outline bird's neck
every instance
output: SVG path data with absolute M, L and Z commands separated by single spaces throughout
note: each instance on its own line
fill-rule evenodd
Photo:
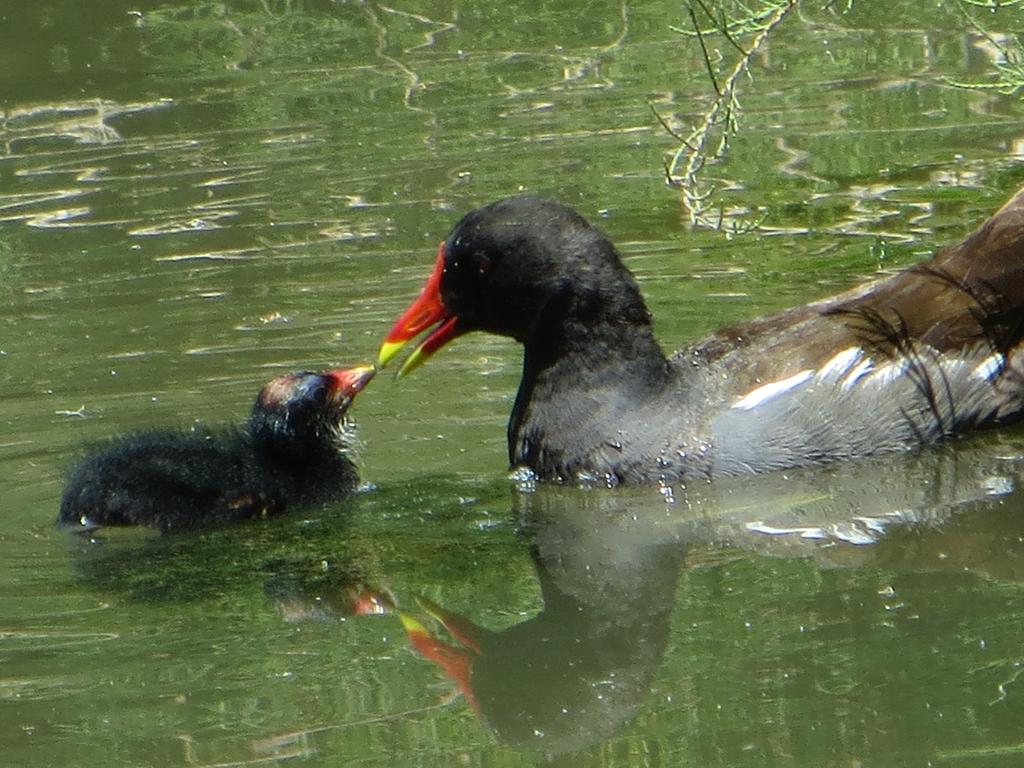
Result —
M 654 335 L 645 310 L 643 318 L 590 317 L 584 322 L 570 317 L 560 324 L 546 324 L 525 344 L 523 375 L 509 424 L 509 456 L 511 465 L 525 465 L 544 477 L 556 476 L 565 479 L 582 472 L 604 474 L 603 461 L 597 454 L 614 447 L 618 436 L 628 425 L 626 421 L 638 405 L 657 397 L 670 385 L 669 365 Z

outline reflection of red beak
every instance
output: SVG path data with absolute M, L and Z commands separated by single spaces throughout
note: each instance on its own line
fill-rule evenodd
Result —
M 421 655 L 439 665 L 445 673 L 458 687 L 472 708 L 479 714 L 479 705 L 473 691 L 471 678 L 473 665 L 482 654 L 482 644 L 490 632 L 455 614 L 446 611 L 435 603 L 422 596 L 416 599 L 427 613 L 437 620 L 461 643 L 467 647 L 462 648 L 444 643 L 436 638 L 419 620 L 407 613 L 399 610 L 399 616 L 412 644 Z
M 483 646 L 487 639 L 492 633 L 459 615 L 449 612 L 436 603 L 423 596 L 417 596 L 417 601 L 424 610 L 432 617 L 441 623 L 460 643 L 479 655 L 483 655 Z
M 414 648 L 425 658 L 439 665 L 450 679 L 454 681 L 474 711 L 479 712 L 479 706 L 473 693 L 471 681 L 472 667 L 476 657 L 473 652 L 443 643 L 434 637 L 430 632 L 419 620 L 403 611 L 399 611 L 399 616 Z
M 458 318 L 446 309 L 441 298 L 440 283 L 445 270 L 444 259 L 445 243 L 441 242 L 433 271 L 422 288 L 421 293 L 396 322 L 382 344 L 378 356 L 377 367 L 382 368 L 414 337 L 431 326 L 436 326 L 407 358 L 398 372 L 399 376 L 409 373 L 444 345 L 462 333 L 456 326 Z

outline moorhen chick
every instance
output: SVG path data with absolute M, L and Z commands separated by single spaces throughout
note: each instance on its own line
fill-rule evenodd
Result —
M 379 367 L 419 333 L 432 328 L 399 371 L 405 373 L 463 332 L 481 330 L 512 337 L 524 345 L 523 374 L 508 426 L 509 459 L 545 479 L 652 483 L 755 473 L 912 448 L 978 427 L 1004 423 L 1021 416 L 1023 394 L 1021 344 L 1024 328 L 1024 189 L 971 235 L 920 265 L 817 302 L 730 327 L 666 357 L 655 340 L 651 320 L 637 284 L 610 240 L 567 205 L 531 196 L 506 198 L 466 214 L 440 246 L 434 269 L 419 296 L 395 324 L 380 349 Z
M 358 483 L 358 473 L 350 455 L 355 437 L 353 426 L 345 415 L 354 398 L 372 378 L 376 370 L 369 366 L 318 373 L 302 372 L 280 376 L 267 383 L 257 395 L 250 418 L 244 426 L 218 431 L 153 431 L 129 435 L 84 458 L 72 472 L 61 503 L 57 524 L 88 531 L 98 526 L 143 525 L 167 531 L 208 527 L 267 515 L 340 498 L 352 493 Z

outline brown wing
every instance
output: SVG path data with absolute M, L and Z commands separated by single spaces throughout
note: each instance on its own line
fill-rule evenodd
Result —
M 887 279 L 870 282 L 839 295 L 769 316 L 723 329 L 679 354 L 719 362 L 731 369 L 730 356 L 743 365 L 737 388 L 758 382 L 781 379 L 805 369 L 817 369 L 838 352 L 852 346 L 867 347 L 871 352 L 896 356 L 903 345 L 924 342 L 940 353 L 955 353 L 984 343 L 1005 354 L 1024 339 L 1024 188 L 961 243 L 940 250 L 931 260 Z

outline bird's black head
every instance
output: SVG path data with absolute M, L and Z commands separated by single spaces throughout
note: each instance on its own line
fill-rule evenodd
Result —
M 524 343 L 548 329 L 537 325 L 567 311 L 585 322 L 589 316 L 610 310 L 614 313 L 643 305 L 633 280 L 608 238 L 571 208 L 558 202 L 530 196 L 522 196 L 504 199 L 469 213 L 456 225 L 442 247 L 444 269 L 440 282 L 441 302 L 457 319 L 461 330 L 483 330 L 512 337 Z
M 300 458 L 325 449 L 335 451 L 348 448 L 345 415 L 355 396 L 373 377 L 375 371 L 371 366 L 345 370 L 326 371 L 321 373 L 303 372 L 287 374 L 273 379 L 262 388 L 255 401 L 249 425 L 251 435 L 259 447 L 271 450 L 276 454 Z
M 527 345 L 564 339 L 570 342 L 599 328 L 610 329 L 626 326 L 650 326 L 650 318 L 635 281 L 608 238 L 567 205 L 529 195 L 503 199 L 465 215 L 440 246 L 434 270 L 417 299 L 397 321 L 382 345 L 378 365 L 383 365 L 417 334 L 434 327 L 402 367 L 406 373 L 455 337 L 469 331 L 482 330 L 512 337 Z

